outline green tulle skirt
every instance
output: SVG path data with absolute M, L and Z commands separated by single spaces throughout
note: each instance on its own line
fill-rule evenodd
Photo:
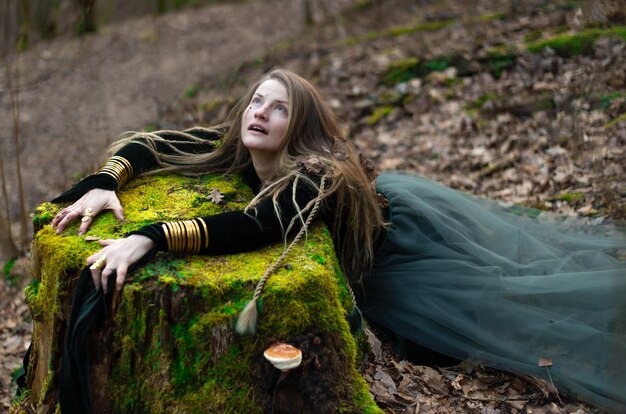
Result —
M 518 206 L 508 206 L 453 190 L 416 175 L 397 173 L 382 173 L 378 178 L 377 187 L 390 201 L 390 229 L 376 257 L 373 269 L 363 280 L 365 296 L 360 308 L 368 319 L 415 343 L 458 359 L 471 359 L 496 368 L 548 378 L 547 369 L 539 366 L 539 359 L 551 359 L 550 376 L 558 388 L 606 410 L 614 412 L 626 412 L 626 262 L 622 260 L 626 246 L 624 229 L 612 224 L 589 223 L 580 218 L 557 218 Z

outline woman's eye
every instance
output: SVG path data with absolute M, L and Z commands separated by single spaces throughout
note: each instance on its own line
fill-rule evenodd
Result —
M 261 99 L 257 97 L 253 97 L 250 102 L 250 105 L 253 106 L 257 107 L 261 105 Z
M 282 113 L 286 113 L 287 112 L 287 108 L 283 105 L 277 105 L 274 109 L 278 112 Z

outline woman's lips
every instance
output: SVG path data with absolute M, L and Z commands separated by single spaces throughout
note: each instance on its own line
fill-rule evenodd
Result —
M 268 133 L 267 129 L 258 124 L 252 124 L 247 128 L 250 132 L 251 131 L 262 133 L 267 135 Z

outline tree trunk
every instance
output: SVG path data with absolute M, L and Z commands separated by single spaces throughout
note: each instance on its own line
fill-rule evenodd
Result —
M 123 292 L 113 300 L 113 308 L 104 328 L 92 335 L 90 351 L 91 387 L 95 412 L 142 412 L 159 413 L 182 412 L 296 412 L 300 413 L 379 412 L 356 368 L 357 344 L 346 320 L 346 312 L 352 305 L 337 263 L 328 231 L 319 224 L 309 230 L 308 238 L 291 252 L 280 269 L 270 278 L 262 296 L 256 335 L 237 336 L 231 327 L 245 304 L 251 299 L 254 287 L 264 272 L 282 253 L 282 242 L 255 252 L 214 257 L 160 255 L 128 277 Z M 39 413 L 53 413 L 57 405 L 58 372 L 71 301 L 71 293 L 85 258 L 99 248 L 76 234 L 78 225 L 73 225 L 61 236 L 55 235 L 48 223 L 60 207 L 45 203 L 35 213 L 36 236 L 33 245 L 33 281 L 27 289 L 27 297 L 35 323 L 28 382 L 30 388 L 29 403 Z M 136 180 L 120 193 L 126 220 L 119 224 L 110 212 L 97 217 L 88 235 L 105 238 L 118 237 L 149 222 L 194 217 L 242 208 L 252 195 L 236 176 L 226 180 L 210 177 L 192 179 L 169 176 L 153 176 Z M 263 350 L 276 341 L 286 342 L 303 349 L 303 365 L 283 375 L 263 358 Z M 227 203 L 219 205 L 209 202 L 211 189 L 217 187 Z
M 10 222 L 5 218 L 1 211 L 0 213 L 0 264 L 10 259 L 15 258 L 20 254 L 12 238 L 11 233 Z

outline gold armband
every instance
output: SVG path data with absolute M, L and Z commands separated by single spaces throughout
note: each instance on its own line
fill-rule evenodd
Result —
M 208 248 L 209 239 L 208 234 L 208 230 L 205 221 L 201 218 L 197 218 L 191 220 L 163 223 L 162 226 L 167 243 L 168 251 L 173 252 L 178 252 L 194 254 L 200 252 L 201 248 Z
M 128 160 L 123 157 L 119 156 L 111 156 L 106 162 L 96 173 L 101 173 L 106 174 L 114 178 L 118 185 L 118 189 L 122 187 L 129 179 L 133 177 L 133 170 L 132 166 Z

